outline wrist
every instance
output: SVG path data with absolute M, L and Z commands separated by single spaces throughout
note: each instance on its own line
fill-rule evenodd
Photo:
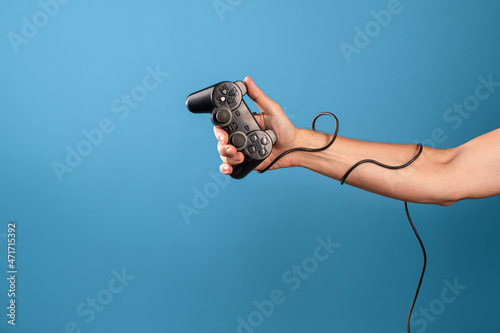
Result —
M 327 134 L 306 129 L 302 129 L 298 128 L 300 129 L 296 129 L 296 134 L 292 149 L 293 148 L 311 148 L 315 149 L 324 147 L 331 141 L 332 135 Z M 298 151 L 290 154 L 292 158 L 290 162 L 291 166 L 295 167 L 299 167 L 310 168 L 312 160 L 317 160 L 315 159 L 321 158 L 322 152 Z

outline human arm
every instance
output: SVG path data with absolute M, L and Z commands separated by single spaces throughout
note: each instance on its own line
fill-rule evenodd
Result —
M 459 147 L 450 149 L 436 149 L 424 146 L 421 156 L 408 167 L 396 170 L 389 170 L 373 164 L 364 164 L 355 169 L 347 178 L 346 183 L 377 194 L 405 201 L 444 205 L 449 205 L 466 198 L 480 198 L 500 194 L 500 128 L 474 139 Z M 330 148 L 320 152 L 294 152 L 283 157 L 272 169 L 300 166 L 334 179 L 340 180 L 351 166 L 364 159 L 373 159 L 388 165 L 400 165 L 409 161 L 417 152 L 417 146 L 369 142 L 338 137 Z M 325 146 L 331 139 L 331 135 L 304 129 L 296 129 L 282 111 L 280 106 L 268 98 L 248 76 L 245 80 L 248 90 L 248 94 L 262 111 L 256 118 L 262 128 L 275 130 L 279 139 L 271 155 L 256 170 L 263 170 L 276 156 L 289 149 L 299 147 L 317 148 Z M 227 133 L 218 127 L 214 127 L 214 133 L 219 140 L 218 149 L 222 159 L 221 172 L 230 175 L 233 165 L 243 162 L 243 154 L 237 153 L 235 148 L 227 143 Z

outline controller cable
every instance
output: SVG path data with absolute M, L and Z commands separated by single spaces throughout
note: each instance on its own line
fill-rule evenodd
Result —
M 294 148 L 284 152 L 277 157 L 265 168 L 257 172 L 263 173 L 270 169 L 275 163 L 287 154 L 298 151 L 313 152 L 319 152 L 328 149 L 335 141 L 338 135 L 339 126 L 339 122 L 336 116 L 329 112 L 321 112 L 314 117 L 312 124 L 312 130 L 316 131 L 315 126 L 316 120 L 323 115 L 327 115 L 335 119 L 336 126 L 334 134 L 330 142 L 322 148 Z M 408 204 L 404 200 L 404 204 L 407 217 L 413 231 L 421 247 L 423 255 L 423 265 L 418 285 L 410 309 L 407 320 L 407 332 L 410 333 L 410 319 L 423 279 L 425 272 L 427 260 L 426 250 L 420 237 L 413 223 L 408 208 Z M 422 143 L 417 144 L 418 150 L 417 154 L 405 164 L 397 166 L 391 166 L 372 159 L 368 159 L 362 160 L 353 165 L 344 175 L 340 180 L 340 184 L 343 185 L 352 171 L 362 164 L 367 163 L 372 163 L 384 168 L 395 170 L 405 168 L 414 162 L 421 155 L 423 148 Z

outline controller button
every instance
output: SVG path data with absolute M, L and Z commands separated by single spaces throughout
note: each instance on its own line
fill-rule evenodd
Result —
M 236 116 L 240 116 L 240 112 L 238 111 L 236 111 L 235 114 Z
M 263 145 L 267 145 L 269 143 L 268 139 L 264 137 L 264 138 L 261 139 L 262 146 Z
M 250 146 L 248 149 L 248 150 L 250 153 L 254 153 L 256 150 L 255 146 Z
M 227 98 L 223 96 L 222 95 L 219 99 L 221 103 L 225 103 L 226 99 Z
M 265 156 L 267 153 L 266 149 L 263 148 L 259 150 L 259 154 L 262 156 Z
M 218 89 L 221 94 L 226 95 L 227 95 L 227 88 L 225 84 L 222 86 L 218 88 L 220 89 Z
M 252 142 L 257 142 L 258 138 L 257 135 L 253 134 L 250 138 Z
M 230 105 L 236 104 L 235 103 L 235 102 L 234 98 L 230 97 L 227 99 L 227 100 L 229 104 Z
M 238 149 L 243 147 L 245 145 L 246 141 L 246 136 L 241 133 L 237 133 L 232 137 L 231 141 L 234 146 Z
M 234 88 L 229 92 L 229 96 L 234 96 L 238 95 L 238 90 L 237 92 L 236 88 Z

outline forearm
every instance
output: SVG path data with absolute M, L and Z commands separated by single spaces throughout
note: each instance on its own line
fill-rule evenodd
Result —
M 350 174 L 345 183 L 381 195 L 405 201 L 446 205 L 451 204 L 459 199 L 455 189 L 451 186 L 453 174 L 449 172 L 449 163 L 454 155 L 453 150 L 442 150 L 424 147 L 421 155 L 416 161 L 406 168 L 395 170 L 388 169 L 369 163 L 362 164 Z M 368 142 L 338 137 L 333 145 L 326 150 L 314 153 L 306 152 L 297 152 L 294 159 L 293 165 L 303 167 L 337 180 L 341 179 L 352 166 L 363 159 L 373 159 L 388 165 L 401 165 L 406 163 L 414 157 L 418 151 L 418 147 L 414 145 L 403 145 Z M 319 147 L 324 146 L 332 139 L 331 135 L 300 129 L 297 133 L 296 146 L 307 147 Z

